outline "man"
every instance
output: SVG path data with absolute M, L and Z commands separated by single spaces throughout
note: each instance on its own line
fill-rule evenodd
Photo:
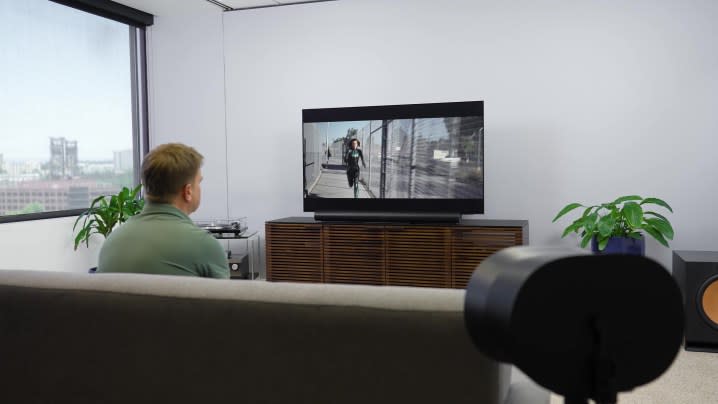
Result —
M 146 204 L 142 212 L 131 218 L 112 232 L 101 248 L 97 272 L 128 272 L 153 274 L 193 276 L 229 279 L 229 267 L 224 250 L 218 241 L 205 231 L 196 226 L 188 216 L 198 208 L 200 203 L 202 174 L 200 168 L 204 157 L 193 148 L 179 143 L 171 143 L 158 146 L 146 155 L 142 165 L 142 182 L 144 187 Z

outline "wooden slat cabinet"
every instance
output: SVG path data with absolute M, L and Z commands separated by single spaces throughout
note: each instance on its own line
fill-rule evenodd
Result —
M 317 222 L 307 217 L 291 217 L 267 222 L 266 226 L 267 280 L 272 281 L 290 281 L 458 288 L 465 288 L 472 273 L 482 260 L 502 248 L 528 243 L 528 222 L 523 220 L 508 221 L 486 220 L 465 220 L 458 224 L 402 224 Z
M 386 241 L 386 285 L 438 287 L 446 288 L 451 287 L 451 262 L 450 229 L 446 227 L 428 226 L 396 226 L 390 225 L 385 227 Z
M 452 271 L 451 288 L 465 288 L 476 267 L 487 257 L 501 249 L 524 244 L 524 230 L 520 227 L 483 227 L 468 226 L 452 228 L 451 233 L 451 253 Z
M 381 285 L 385 284 L 385 277 L 384 232 L 382 226 L 377 226 L 357 224 L 356 225 L 326 224 L 323 228 L 324 252 L 324 283 L 343 283 Z
M 267 222 L 265 226 L 267 270 L 267 279 L 272 281 L 315 282 L 323 282 L 323 255 L 322 224 L 278 223 Z

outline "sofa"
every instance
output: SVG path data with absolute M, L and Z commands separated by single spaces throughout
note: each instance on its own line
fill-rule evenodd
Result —
M 463 320 L 464 290 L 352 285 L 276 283 L 241 280 L 222 280 L 135 274 L 87 274 L 60 272 L 0 270 L 0 403 L 348 403 L 461 403 L 484 404 L 504 403 L 509 388 L 511 367 L 486 358 L 474 348 L 465 330 Z

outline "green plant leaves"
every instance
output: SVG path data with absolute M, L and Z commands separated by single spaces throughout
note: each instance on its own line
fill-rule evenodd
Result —
M 662 219 L 666 221 L 668 221 L 668 219 L 664 216 L 655 212 L 651 211 L 645 211 L 644 213 L 644 217 L 646 215 L 651 215 Z
M 141 188 L 141 184 L 131 190 L 125 186 L 115 195 L 102 195 L 95 198 L 88 209 L 80 214 L 73 225 L 73 232 L 77 227 L 81 220 L 83 224 L 75 237 L 75 243 L 74 248 L 77 249 L 80 243 L 84 243 L 89 246 L 89 239 L 92 234 L 100 234 L 106 237 L 110 234 L 117 224 L 123 223 L 132 216 L 140 212 L 144 206 L 144 200 L 136 198 Z
M 576 220 L 570 225 L 565 229 L 561 237 L 563 238 L 570 233 L 573 232 L 577 231 L 579 228 L 583 226 L 583 220 L 584 219 L 580 218 Z
M 635 202 L 626 202 L 621 210 L 621 213 L 625 219 L 628 224 L 633 228 L 640 228 L 642 223 L 643 211 L 640 205 Z
M 129 196 L 129 199 L 133 199 L 134 200 L 137 196 L 142 186 L 142 184 L 140 184 L 134 188 L 131 192 Z M 142 200 L 143 202 L 145 201 L 143 200 Z
M 658 205 L 664 207 L 670 211 L 672 213 L 674 212 L 673 211 L 671 207 L 664 201 L 658 198 L 657 198 L 652 197 L 644 199 L 640 204 L 642 205 L 647 204 L 653 204 Z
M 610 204 L 614 205 L 618 205 L 619 204 L 628 201 L 640 200 L 644 199 L 637 195 L 629 195 L 631 196 L 626 196 L 620 197 L 615 200 Z
M 79 245 L 79 244 L 85 240 L 87 236 L 87 234 L 90 229 L 89 227 L 83 227 L 78 233 L 75 238 L 74 243 L 74 248 L 76 251 Z
M 566 206 L 562 209 L 561 210 L 552 221 L 553 222 L 554 222 L 567 213 L 579 207 L 584 206 L 578 203 L 571 203 Z
M 614 227 L 616 223 L 616 220 L 613 215 L 607 215 L 600 218 L 598 222 L 598 232 L 602 238 L 607 238 L 613 233 Z
M 667 247 L 669 246 L 668 243 L 662 234 L 656 229 L 650 225 L 644 226 L 644 230 L 657 240 L 658 242 Z
M 610 238 L 610 236 L 603 236 L 605 237 L 600 237 L 598 241 L 598 247 L 599 251 L 603 251 L 605 248 Z
M 602 251 L 610 238 L 614 236 L 629 237 L 639 239 L 643 237 L 639 231 L 641 229 L 665 246 L 668 246 L 667 240 L 672 240 L 674 236 L 674 231 L 669 221 L 665 216 L 653 211 L 644 211 L 643 205 L 657 205 L 663 207 L 672 212 L 672 208 L 664 201 L 658 198 L 643 198 L 638 195 L 628 195 L 616 198 L 613 202 L 586 207 L 581 216 L 563 230 L 562 238 L 572 232 L 580 233 L 581 239 L 581 247 L 585 247 L 592 237 L 597 237 L 598 248 Z M 572 203 L 565 206 L 554 218 L 553 222 L 575 209 L 584 205 L 577 203 Z
M 672 240 L 674 236 L 674 231 L 672 227 L 668 221 L 660 218 L 646 218 L 646 223 L 657 230 L 666 238 Z
M 597 212 L 593 212 L 584 218 L 583 223 L 584 228 L 586 229 L 587 233 L 593 233 L 596 226 L 596 222 L 598 221 L 599 217 Z

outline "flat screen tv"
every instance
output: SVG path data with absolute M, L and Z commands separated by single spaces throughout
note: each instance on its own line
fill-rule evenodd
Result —
M 484 213 L 484 124 L 483 101 L 309 109 L 303 109 L 303 168 L 304 212 L 327 212 L 376 213 L 467 214 Z

